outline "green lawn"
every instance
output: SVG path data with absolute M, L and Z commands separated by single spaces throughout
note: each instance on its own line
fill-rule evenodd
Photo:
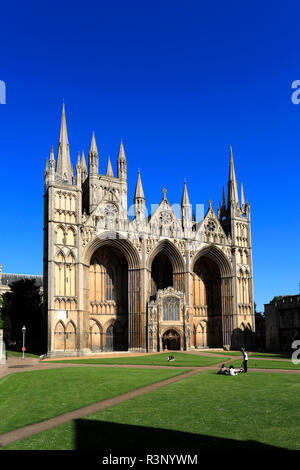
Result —
M 248 361 L 248 369 L 254 368 L 265 369 L 277 369 L 296 370 L 300 370 L 300 364 L 293 364 L 291 360 L 289 362 L 288 360 L 284 361 L 279 361 L 260 359 L 253 359 L 250 357 Z M 228 362 L 225 364 L 228 366 L 232 364 L 233 366 L 238 368 L 242 366 L 242 362 L 243 361 L 239 360 L 238 361 Z
M 112 358 L 91 358 L 79 359 L 59 360 L 54 362 L 66 363 L 94 364 L 98 364 L 141 365 L 165 366 L 176 367 L 197 367 L 208 366 L 216 364 L 220 364 L 223 360 L 223 358 L 182 353 L 178 352 L 172 352 L 175 358 L 175 362 L 168 362 L 167 359 L 171 352 L 166 353 L 139 356 Z M 44 361 L 47 362 L 53 362 L 55 361 Z
M 12 356 L 17 357 L 21 357 L 23 356 L 23 352 L 8 350 L 5 352 L 7 353 L 7 357 Z M 38 358 L 41 356 L 30 353 L 26 353 L 25 351 L 24 355 L 26 359 L 26 357 Z
M 252 450 L 300 449 L 299 423 L 300 419 L 300 403 L 297 398 L 300 393 L 300 379 L 298 375 L 262 373 L 241 374 L 235 377 L 217 375 L 214 371 L 205 371 L 196 375 L 142 396 L 127 401 L 97 413 L 20 441 L 7 447 L 7 449 L 96 449 L 160 449 L 163 453 L 166 449 L 229 450 L 245 449 Z
M 72 367 L 56 369 L 21 372 L 7 376 L 0 380 L 0 434 L 14 429 L 48 419 L 69 411 L 83 407 L 96 402 L 122 394 L 127 392 L 177 375 L 187 371 L 183 370 L 152 370 L 112 368 L 82 367 Z

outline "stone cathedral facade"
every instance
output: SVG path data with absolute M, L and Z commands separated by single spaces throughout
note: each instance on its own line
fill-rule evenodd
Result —
M 87 162 L 84 153 L 79 153 L 74 174 L 70 156 L 65 111 L 63 107 L 56 160 L 52 146 L 44 174 L 45 187 L 44 198 L 44 303 L 47 315 L 48 345 L 48 356 L 73 356 L 93 354 L 103 351 L 139 351 L 188 350 L 202 348 L 238 348 L 253 345 L 255 324 L 254 317 L 250 208 L 241 184 L 241 202 L 239 198 L 231 147 L 227 199 L 223 185 L 222 202 L 215 213 L 211 200 L 202 221 L 197 222 L 188 197 L 187 184 L 183 184 L 180 207 L 177 213 L 167 199 L 167 191 L 163 189 L 161 202 L 151 214 L 147 215 L 141 176 L 138 172 L 133 204 L 134 216 L 128 217 L 127 184 L 127 161 L 122 140 L 117 157 L 117 174 L 114 175 L 109 156 L 105 170 L 101 166 L 94 132 L 91 141 Z

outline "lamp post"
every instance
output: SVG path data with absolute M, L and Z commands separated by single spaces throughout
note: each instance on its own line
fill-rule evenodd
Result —
M 26 349 L 25 346 L 25 337 L 26 329 L 24 325 L 22 329 L 23 337 L 23 345 L 22 349 L 23 355 L 23 360 L 24 358 L 24 353 Z

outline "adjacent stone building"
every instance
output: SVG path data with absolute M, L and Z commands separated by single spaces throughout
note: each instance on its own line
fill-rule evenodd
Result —
M 250 205 L 241 186 L 241 203 L 239 199 L 232 152 L 230 147 L 230 157 L 227 202 L 224 187 L 222 198 L 216 215 L 211 200 L 203 220 L 196 222 L 189 200 L 187 185 L 183 183 L 183 191 L 178 211 L 169 203 L 165 189 L 160 203 L 150 215 L 146 215 L 146 202 L 140 172 L 138 172 L 133 204 L 133 217 L 128 216 L 127 185 L 127 161 L 122 140 L 117 157 L 117 172 L 115 176 L 109 156 L 104 170 L 93 132 L 87 164 L 84 153 L 78 155 L 74 174 L 70 156 L 65 111 L 63 106 L 57 155 L 55 160 L 53 147 L 47 160 L 44 176 L 45 185 L 44 202 L 44 300 L 48 318 L 48 356 L 76 355 L 89 354 L 115 350 L 146 351 L 160 351 L 165 349 L 220 348 L 238 348 L 244 345 L 249 346 L 253 340 L 255 324 L 254 315 Z
M 285 296 L 275 297 L 269 304 L 265 304 L 265 314 L 266 336 L 266 348 L 270 350 L 275 350 L 290 351 L 292 348 L 292 344 L 295 339 L 300 340 L 300 295 L 287 295 Z
M 40 292 L 43 293 L 43 276 L 41 275 L 31 275 L 25 274 L 9 273 L 5 273 L 1 270 L 3 269 L 2 264 L 0 264 L 0 295 L 10 291 L 11 290 L 10 285 L 12 282 L 21 281 L 19 280 L 34 279 L 35 281 L 35 285 L 39 287 L 40 288 Z

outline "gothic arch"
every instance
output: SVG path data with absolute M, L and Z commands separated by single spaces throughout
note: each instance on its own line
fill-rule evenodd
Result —
M 179 250 L 175 245 L 175 244 L 170 241 L 165 239 L 159 242 L 153 247 L 148 256 L 147 265 L 147 269 L 151 272 L 151 266 L 154 259 L 157 254 L 161 252 L 167 256 L 170 260 L 172 264 L 174 273 L 180 273 L 184 272 L 184 261 L 182 256 Z
M 206 256 L 212 259 L 217 265 L 220 271 L 221 277 L 229 277 L 232 275 L 232 271 L 229 260 L 223 252 L 223 251 L 213 245 L 209 245 L 199 250 L 194 256 L 191 262 L 191 271 L 193 271 L 196 263 L 202 256 Z
M 66 326 L 65 333 L 65 350 L 75 350 L 76 348 L 76 344 L 77 330 L 75 324 L 71 319 L 67 324 Z
M 103 342 L 102 338 L 103 334 L 103 329 L 101 323 L 96 319 L 92 317 L 90 318 L 89 333 L 89 346 L 92 351 L 95 350 L 102 350 L 103 346 Z
M 172 266 L 173 274 L 173 286 L 176 290 L 181 291 L 185 291 L 184 280 L 184 271 L 185 271 L 183 258 L 178 248 L 173 243 L 168 240 L 164 239 L 155 245 L 150 252 L 148 256 L 147 265 L 147 269 L 149 273 L 151 273 L 153 261 L 157 255 L 161 254 L 167 257 L 170 262 Z
M 76 242 L 76 231 L 73 227 L 69 226 L 68 226 L 65 231 L 65 235 L 66 245 L 71 246 L 75 246 Z
M 173 326 L 167 326 L 162 329 L 162 336 L 169 330 L 174 330 L 181 338 L 182 333 L 180 329 L 180 328 L 177 327 L 172 325 Z
M 54 331 L 54 349 L 57 350 L 65 350 L 65 326 L 64 324 L 60 319 L 56 324 Z
M 91 240 L 85 248 L 83 254 L 83 263 L 88 266 L 90 264 L 91 258 L 94 252 L 99 248 L 103 246 L 109 246 L 114 247 L 118 249 L 123 253 L 127 260 L 129 269 L 136 269 L 140 268 L 140 257 L 137 250 L 131 242 L 120 234 L 116 232 L 107 232 Z
M 208 245 L 198 251 L 194 256 L 191 262 L 190 273 L 195 282 L 203 277 L 195 273 L 199 267 L 198 262 L 203 258 L 208 269 L 208 290 L 195 290 L 195 294 L 191 288 L 191 305 L 194 305 L 195 313 L 206 316 L 209 320 L 207 324 L 207 340 L 210 345 L 216 344 L 230 346 L 232 341 L 231 335 L 233 318 L 232 291 L 232 271 L 230 263 L 228 259 L 222 251 L 213 245 Z M 216 282 L 216 289 L 213 288 L 213 282 Z M 210 277 L 209 271 L 210 269 L 212 277 Z M 213 271 L 213 264 L 216 268 Z M 200 300 L 195 301 L 196 297 Z
M 119 252 L 125 259 L 127 263 L 127 297 L 126 302 L 127 320 L 127 324 L 125 328 L 123 347 L 126 351 L 129 347 L 134 349 L 145 348 L 144 325 L 144 316 L 141 310 L 140 275 L 140 257 L 138 251 L 128 239 L 116 232 L 107 232 L 91 240 L 85 248 L 83 254 L 83 265 L 84 271 L 83 276 L 84 288 L 88 294 L 90 289 L 89 282 L 89 276 L 88 271 L 90 267 L 90 263 L 94 252 L 103 247 L 112 248 Z M 84 310 L 89 311 L 89 305 L 85 304 Z M 87 294 L 86 299 L 89 299 Z M 121 348 L 120 344 L 118 347 Z M 126 336 L 128 330 L 128 335 Z
M 65 227 L 64 229 L 63 225 L 59 224 L 55 229 L 55 236 L 56 244 L 63 245 L 64 245 L 65 241 L 65 234 L 66 236 Z

